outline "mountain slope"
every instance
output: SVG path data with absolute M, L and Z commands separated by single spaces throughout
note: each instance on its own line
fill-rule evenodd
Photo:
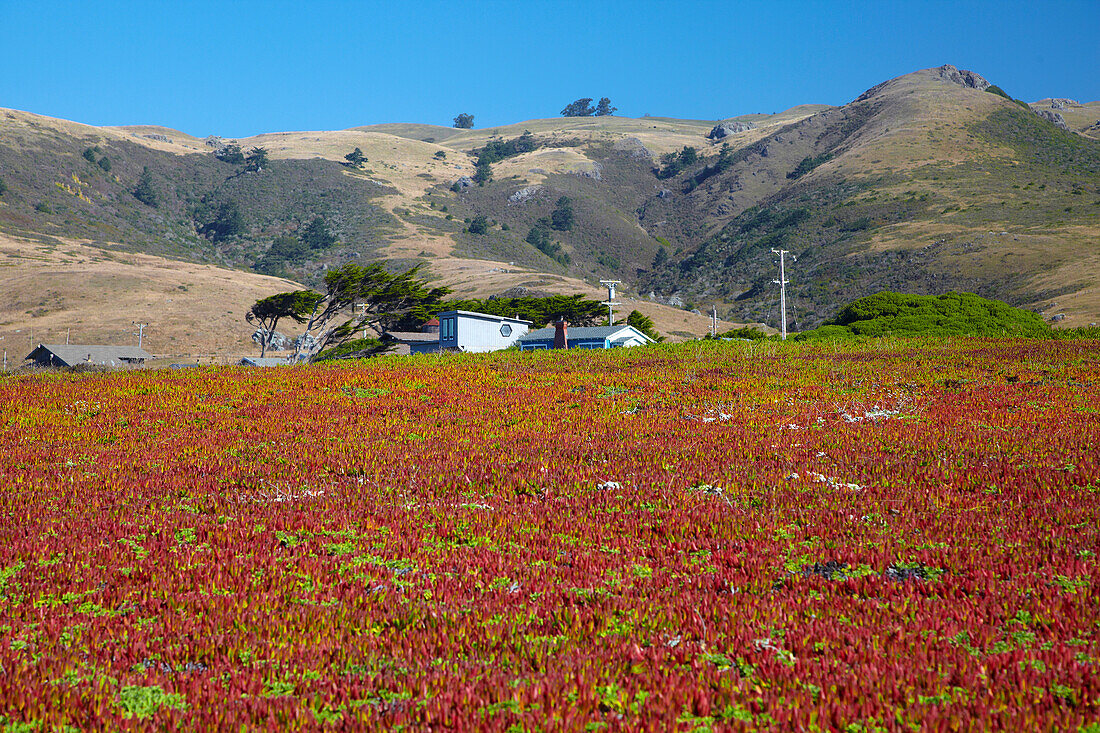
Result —
M 770 250 L 783 247 L 799 258 L 788 271 L 798 327 L 816 325 L 842 303 L 884 288 L 925 294 L 960 288 L 1042 310 L 1071 296 L 1075 306 L 1066 323 L 1094 322 L 1100 313 L 1094 287 L 1100 280 L 1100 143 L 1060 129 L 1006 98 L 952 81 L 949 67 L 914 73 L 877 86 L 848 105 L 799 121 L 737 153 L 730 168 L 693 187 L 694 168 L 669 181 L 675 195 L 646 202 L 643 221 L 652 232 L 662 229 L 682 244 L 682 252 L 645 281 L 649 287 L 691 300 L 724 303 L 732 318 L 774 319 L 776 259 Z
M 922 294 L 961 288 L 1046 312 L 1065 314 L 1064 325 L 1100 321 L 1100 173 L 1097 166 L 1100 104 L 1044 99 L 1031 109 L 1059 111 L 1070 130 L 1063 130 L 1012 100 L 985 90 L 981 76 L 942 66 L 886 81 L 841 108 L 806 104 L 775 115 L 754 114 L 709 121 L 648 117 L 552 118 L 472 131 L 418 124 L 385 124 L 341 130 L 270 133 L 236 140 L 198 137 L 160 126 L 93 127 L 12 110 L 0 110 L 0 232 L 13 243 L 54 242 L 216 265 L 244 278 L 258 271 L 314 285 L 328 268 L 348 262 L 386 261 L 394 269 L 420 263 L 426 276 L 465 295 L 487 296 L 510 288 L 600 296 L 599 278 L 625 280 L 623 292 L 670 333 L 704 333 L 707 319 L 677 308 L 717 309 L 732 322 L 777 322 L 774 247 L 788 249 L 799 258 L 788 270 L 794 327 L 811 327 L 855 297 L 886 288 Z M 266 148 L 270 161 L 257 172 L 215 157 L 227 145 Z M 335 239 L 310 248 L 296 239 L 318 215 Z M 155 208 L 132 194 L 146 168 L 156 194 Z M 548 226 L 564 196 L 572 213 L 572 226 Z M 480 155 L 491 159 L 480 185 L 466 185 Z M 10 281 L 30 261 L 18 256 L 0 275 Z M 368 158 L 359 169 L 343 164 L 355 147 Z M 40 316 L 14 314 L 10 330 Z M 48 304 L 22 309 L 37 314 Z

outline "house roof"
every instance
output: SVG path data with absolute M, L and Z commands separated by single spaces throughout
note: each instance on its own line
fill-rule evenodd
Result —
M 291 364 L 286 357 L 244 357 L 238 363 L 239 365 L 264 367 L 285 366 Z
M 153 359 L 153 355 L 141 348 L 130 346 L 96 345 L 65 344 L 57 345 L 49 345 L 41 344 L 26 358 L 41 359 L 47 359 L 46 353 L 51 354 L 56 360 L 67 366 L 89 363 L 98 364 L 109 364 L 113 362 L 142 361 Z
M 388 331 L 382 334 L 382 338 L 403 342 L 439 342 L 439 333 L 409 332 L 400 332 Z
M 438 314 L 439 318 L 450 315 L 456 315 L 500 322 L 507 322 L 525 324 L 531 324 L 531 321 L 521 319 L 469 311 L 456 310 L 454 311 L 449 311 Z
M 614 337 L 625 333 L 636 334 L 642 337 L 647 341 L 652 341 L 647 336 L 632 326 L 622 324 L 618 325 L 591 327 L 573 327 L 567 328 L 567 337 L 570 342 L 579 341 L 614 339 Z M 548 327 L 529 332 L 518 340 L 522 342 L 530 342 L 548 340 L 553 340 L 556 328 Z

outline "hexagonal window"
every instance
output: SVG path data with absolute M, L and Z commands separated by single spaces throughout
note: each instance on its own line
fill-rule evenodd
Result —
M 505 323 L 501 325 L 500 332 L 503 337 L 509 337 L 512 333 L 512 328 L 509 324 Z

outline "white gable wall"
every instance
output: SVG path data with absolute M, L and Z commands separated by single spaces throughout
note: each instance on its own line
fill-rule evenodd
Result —
M 530 324 L 526 321 L 489 315 L 461 311 L 440 313 L 440 347 L 444 349 L 455 349 L 468 352 L 486 352 L 504 349 L 514 345 L 517 340 L 528 332 Z

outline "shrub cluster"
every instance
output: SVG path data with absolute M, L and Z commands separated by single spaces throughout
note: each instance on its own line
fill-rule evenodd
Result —
M 797 340 L 859 336 L 871 337 L 920 335 L 927 336 L 1006 336 L 1044 338 L 1052 336 L 1051 329 L 1037 314 L 1010 306 L 1003 302 L 968 293 L 950 292 L 939 296 L 903 294 L 884 291 L 854 301 L 841 310 L 836 317 L 819 328 L 795 336 Z

